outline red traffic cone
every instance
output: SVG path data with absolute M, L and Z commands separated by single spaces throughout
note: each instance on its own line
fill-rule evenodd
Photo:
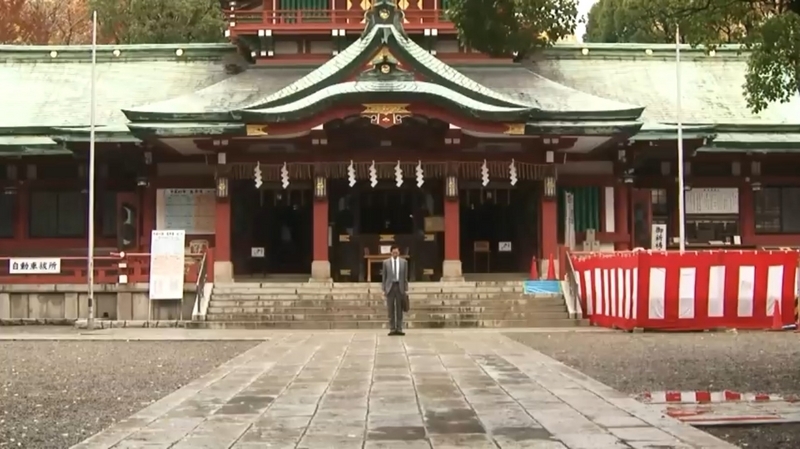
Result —
M 556 280 L 555 271 L 555 266 L 553 253 L 549 254 L 548 262 L 548 266 L 546 278 L 548 280 Z
M 773 308 L 772 323 L 772 330 L 782 330 L 783 326 L 780 308 L 780 302 L 776 301 Z
M 532 257 L 532 258 L 530 270 L 530 279 L 528 280 L 539 280 L 538 270 L 537 265 L 537 261 L 535 256 Z

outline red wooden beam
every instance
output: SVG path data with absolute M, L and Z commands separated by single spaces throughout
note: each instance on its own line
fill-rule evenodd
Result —
M 352 104 L 331 109 L 307 119 L 288 123 L 272 124 L 266 125 L 270 136 L 276 136 L 299 133 L 317 127 L 333 120 L 362 115 L 366 109 L 363 104 Z M 441 120 L 467 130 L 485 133 L 503 134 L 507 129 L 504 123 L 487 122 L 458 116 L 443 108 L 420 103 L 410 103 L 407 109 L 412 115 L 420 115 Z
M 232 37 L 241 34 L 252 34 L 257 31 L 267 29 L 272 30 L 273 34 L 323 34 L 330 35 L 331 30 L 335 29 L 344 30 L 348 32 L 359 33 L 364 29 L 364 10 L 304 10 L 291 10 L 236 11 L 232 14 L 228 14 L 228 22 L 235 24 L 229 27 Z M 405 22 L 403 26 L 406 31 L 420 31 L 434 28 L 441 32 L 456 32 L 453 24 L 447 20 L 443 12 L 434 10 L 406 10 L 405 15 Z

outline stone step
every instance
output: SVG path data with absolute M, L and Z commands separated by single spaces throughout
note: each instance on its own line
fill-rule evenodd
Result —
M 343 306 L 335 305 L 327 307 L 289 307 L 237 306 L 227 305 L 221 306 L 212 302 L 209 307 L 208 314 L 228 314 L 232 313 L 249 314 L 308 314 L 341 313 L 372 314 L 386 313 L 386 304 L 381 304 L 366 306 Z M 449 306 L 427 305 L 412 305 L 412 309 L 417 313 L 501 313 L 505 312 L 514 313 L 566 313 L 567 309 L 563 303 L 559 305 L 531 306 Z
M 385 298 L 315 299 L 286 299 L 280 300 L 258 299 L 225 298 L 211 297 L 210 306 L 215 307 L 307 307 L 318 308 L 341 307 L 379 307 L 385 305 Z M 525 298 L 493 299 L 452 299 L 410 298 L 411 307 L 534 307 L 561 306 L 565 304 L 563 298 L 539 298 L 535 299 Z
M 257 314 L 243 313 L 221 314 L 208 314 L 206 321 L 277 321 L 387 321 L 387 312 L 366 314 L 347 312 L 335 312 L 320 314 Z M 535 319 L 557 319 L 568 318 L 568 314 L 564 311 L 558 312 L 530 313 L 499 312 L 493 313 L 429 313 L 412 311 L 406 314 L 404 319 L 410 321 L 438 321 L 449 322 L 478 321 L 516 320 Z
M 386 320 L 380 321 L 312 321 L 304 320 L 302 321 L 194 321 L 187 323 L 187 328 L 206 329 L 272 329 L 305 330 L 352 329 L 387 329 L 388 325 Z M 474 328 L 560 328 L 584 326 L 588 326 L 588 321 L 566 318 L 561 319 L 538 319 L 504 320 L 440 321 L 405 321 L 406 329 Z
M 384 307 L 386 302 L 385 298 L 368 298 L 284 299 L 279 300 L 267 299 L 257 299 L 221 298 L 211 297 L 210 306 L 227 307 L 231 306 L 240 307 L 300 307 L 304 308 L 359 307 Z M 411 307 L 516 307 L 523 308 L 555 306 L 565 306 L 565 301 L 561 298 L 531 300 L 521 299 L 441 299 L 415 298 L 410 300 Z
M 381 287 L 371 288 L 352 288 L 348 289 L 340 288 L 336 289 L 308 287 L 295 288 L 225 288 L 214 286 L 213 290 L 215 294 L 226 294 L 230 295 L 237 294 L 331 294 L 338 295 L 355 294 L 382 293 Z M 521 286 L 516 287 L 476 287 L 442 288 L 413 288 L 409 289 L 409 294 L 501 294 L 505 293 L 518 294 L 523 294 L 525 289 Z
M 310 282 L 228 282 L 214 284 L 221 288 L 301 288 L 305 287 L 326 288 L 342 289 L 355 288 L 380 288 L 381 284 L 380 282 Z M 498 281 L 467 281 L 445 282 L 410 282 L 408 286 L 412 289 L 417 288 L 439 288 L 462 287 L 511 287 L 523 285 L 523 280 L 502 280 Z
M 295 299 L 306 300 L 353 300 L 366 299 L 379 300 L 385 297 L 382 292 L 343 293 L 281 293 L 277 294 L 269 293 L 222 293 L 214 291 L 211 299 L 230 300 L 291 300 Z M 522 299 L 533 300 L 560 299 L 563 295 L 551 294 L 536 294 L 526 295 L 519 293 L 497 293 L 493 294 L 481 293 L 429 293 L 425 294 L 415 293 L 410 293 L 408 297 L 412 300 L 503 300 Z

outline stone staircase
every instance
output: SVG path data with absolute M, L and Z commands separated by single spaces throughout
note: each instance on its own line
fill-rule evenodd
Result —
M 380 285 L 376 283 L 269 283 L 240 283 L 218 284 L 214 286 L 205 320 L 189 322 L 189 327 L 216 329 L 378 329 L 387 328 L 387 313 Z M 570 318 L 562 295 L 544 294 L 524 295 L 522 281 L 493 282 L 449 282 L 411 283 L 409 288 L 411 309 L 404 317 L 408 329 L 437 328 L 571 327 L 583 324 L 580 320 Z

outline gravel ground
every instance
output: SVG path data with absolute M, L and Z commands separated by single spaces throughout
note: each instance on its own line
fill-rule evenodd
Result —
M 739 333 L 693 333 L 653 334 L 605 333 L 540 334 L 528 333 L 508 333 L 507 336 L 527 345 L 625 393 L 638 394 L 646 391 L 691 390 L 762 392 L 777 394 L 800 394 L 800 334 L 790 333 L 743 332 Z M 721 427 L 703 429 L 742 448 L 753 449 L 800 448 L 800 423 L 787 425 Z
M 170 393 L 235 356 L 257 345 L 258 341 L 196 342 L 55 341 L 17 342 L 0 342 L 0 448 L 51 449 L 68 448 Z
M 34 334 L 41 335 L 41 334 L 54 335 L 63 335 L 67 334 L 72 335 L 76 335 L 85 332 L 73 326 L 61 326 L 39 325 L 31 325 L 29 326 L 0 326 L 0 335 Z

